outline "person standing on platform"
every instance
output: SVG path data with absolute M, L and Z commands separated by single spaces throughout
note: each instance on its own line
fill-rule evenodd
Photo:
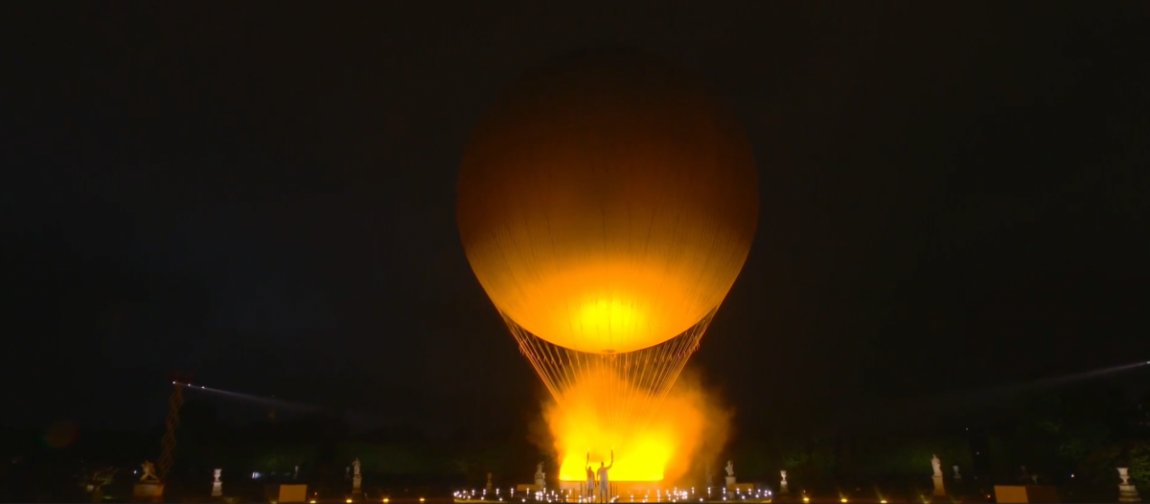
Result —
M 606 465 L 601 461 L 598 471 L 599 487 L 599 492 L 600 502 L 605 503 L 610 501 L 610 494 L 608 472 L 613 465 L 614 460 L 613 449 L 611 452 L 611 464 Z
M 586 477 L 587 477 L 585 494 L 584 498 L 591 499 L 595 497 L 595 493 L 596 477 L 595 472 L 590 464 L 590 455 L 588 452 L 587 457 Z

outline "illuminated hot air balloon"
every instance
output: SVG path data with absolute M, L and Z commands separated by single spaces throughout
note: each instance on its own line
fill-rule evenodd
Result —
M 525 73 L 483 118 L 466 148 L 459 180 L 457 216 L 462 242 L 473 271 L 552 394 L 561 402 L 565 390 L 584 376 L 605 369 L 624 378 L 618 388 L 602 400 L 610 422 L 640 422 L 639 412 L 664 395 L 674 382 L 742 268 L 754 237 L 758 213 L 758 186 L 752 150 L 736 118 L 717 103 L 699 82 L 655 58 L 628 52 L 587 52 L 562 58 Z

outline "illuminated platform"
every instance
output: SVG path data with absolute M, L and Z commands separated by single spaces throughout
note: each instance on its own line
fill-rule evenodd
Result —
M 649 495 L 653 497 L 663 495 L 661 481 L 635 482 L 619 481 L 621 482 L 610 482 L 610 496 L 620 501 L 629 501 L 631 497 L 640 497 Z M 578 502 L 580 496 L 585 496 L 586 490 L 586 481 L 560 481 L 560 493 L 568 502 Z
M 611 482 L 611 502 L 620 503 L 685 502 L 771 502 L 771 492 L 763 488 L 747 492 L 726 490 L 721 487 L 709 489 L 681 488 L 675 487 L 663 488 L 663 482 L 624 482 Z M 473 490 L 455 492 L 456 502 L 546 502 L 550 503 L 567 502 L 571 503 L 598 502 L 598 495 L 588 495 L 585 481 L 560 481 L 558 489 L 550 489 L 545 491 L 524 493 L 517 491 L 495 495 Z

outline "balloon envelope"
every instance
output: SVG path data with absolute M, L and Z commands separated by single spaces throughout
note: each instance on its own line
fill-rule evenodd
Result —
M 632 53 L 586 53 L 558 60 L 526 73 L 500 99 L 481 122 L 466 149 L 458 187 L 457 218 L 465 251 L 475 274 L 496 307 L 523 328 L 556 345 L 584 352 L 618 353 L 644 349 L 670 339 L 692 327 L 721 303 L 744 264 L 754 235 L 758 212 L 757 178 L 752 151 L 739 123 L 695 81 L 656 59 Z

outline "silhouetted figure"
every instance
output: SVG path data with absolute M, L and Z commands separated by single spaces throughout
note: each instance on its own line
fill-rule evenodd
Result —
M 601 461 L 598 471 L 599 489 L 600 502 L 607 503 L 610 498 L 608 471 L 613 466 L 614 458 L 612 449 L 611 454 L 611 464 L 606 465 Z
M 593 498 L 595 495 L 595 489 L 596 479 L 595 472 L 592 468 L 589 462 L 589 453 L 588 455 L 588 464 L 586 468 L 586 475 L 587 479 L 586 486 L 585 497 L 589 498 Z
M 140 477 L 140 482 L 159 482 L 160 480 L 155 472 L 155 467 L 153 463 L 149 461 L 145 461 L 141 466 L 144 474 Z

